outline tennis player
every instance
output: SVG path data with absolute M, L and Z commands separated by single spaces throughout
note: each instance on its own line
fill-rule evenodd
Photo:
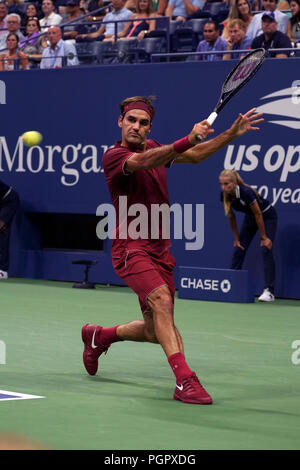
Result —
M 242 269 L 246 253 L 255 235 L 258 230 L 260 237 L 260 243 L 264 267 L 265 286 L 263 293 L 259 296 L 259 301 L 266 302 L 271 302 L 275 300 L 274 292 L 275 276 L 275 263 L 272 249 L 277 227 L 277 214 L 275 209 L 268 200 L 261 197 L 258 192 L 244 182 L 238 172 L 230 170 L 223 170 L 220 174 L 219 179 L 221 187 L 221 199 L 224 204 L 224 209 L 234 236 L 234 252 L 232 260 L 231 269 Z M 243 212 L 245 216 L 239 232 L 234 211 Z
M 259 130 L 256 126 L 263 120 L 260 113 L 255 114 L 255 108 L 240 116 L 229 129 L 209 141 L 199 143 L 199 135 L 203 139 L 213 133 L 208 122 L 204 121 L 196 124 L 188 135 L 169 145 L 161 145 L 154 140 L 146 139 L 151 129 L 154 113 L 152 99 L 137 96 L 125 99 L 120 105 L 121 113 L 117 121 L 122 133 L 122 139 L 104 154 L 102 162 L 106 180 L 117 215 L 115 239 L 112 244 L 112 256 L 114 269 L 120 278 L 137 294 L 144 320 L 137 320 L 129 323 L 106 328 L 97 325 L 87 324 L 82 327 L 82 339 L 84 343 L 83 361 L 87 371 L 91 376 L 97 373 L 99 356 L 108 350 L 111 344 L 120 341 L 132 341 L 158 343 L 163 349 L 176 379 L 174 399 L 193 404 L 211 404 L 213 400 L 200 383 L 195 373 L 190 368 L 185 360 L 182 338 L 174 323 L 174 300 L 175 288 L 173 276 L 173 269 L 176 263 L 170 251 L 170 240 L 164 238 L 161 220 L 154 221 L 148 216 L 148 235 L 158 228 L 159 237 L 132 238 L 126 228 L 130 222 L 129 211 L 119 217 L 121 196 L 126 196 L 128 208 L 141 203 L 151 215 L 151 205 L 169 205 L 166 170 L 172 163 L 199 163 L 222 148 L 234 139 L 251 130 Z

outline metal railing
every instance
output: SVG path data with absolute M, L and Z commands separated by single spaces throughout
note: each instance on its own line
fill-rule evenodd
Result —
M 251 51 L 248 49 L 243 49 L 241 50 L 236 50 L 214 51 L 197 51 L 193 52 L 185 51 L 187 52 L 168 53 L 170 54 L 164 53 L 157 53 L 151 54 L 151 62 L 155 62 L 155 59 L 161 58 L 165 58 L 188 57 L 186 56 L 195 57 L 199 56 L 220 55 L 225 55 L 229 54 L 232 55 L 237 53 L 243 55 L 241 54 L 246 54 Z M 290 53 L 295 54 L 287 57 L 295 57 L 297 50 L 300 55 L 299 47 L 291 47 L 293 48 L 268 49 L 267 53 L 268 52 L 285 53 Z M 238 59 L 228 59 L 231 60 L 240 60 Z

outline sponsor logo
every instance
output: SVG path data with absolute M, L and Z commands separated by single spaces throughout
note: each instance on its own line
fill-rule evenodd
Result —
M 231 284 L 229 280 L 225 279 L 220 283 L 220 287 L 222 291 L 222 292 L 227 293 L 231 290 Z
M 230 292 L 231 288 L 231 284 L 229 280 L 225 279 L 221 281 L 214 279 L 208 279 L 194 278 L 182 277 L 180 283 L 181 281 L 181 287 L 185 289 L 206 290 L 217 291 L 221 290 L 224 294 Z
M 96 331 L 96 329 L 95 329 L 93 334 L 91 346 L 93 349 L 96 349 L 97 347 L 94 342 Z
M 272 118 L 267 121 L 270 123 L 299 130 L 300 128 L 300 80 L 295 80 L 290 88 L 282 89 L 260 98 L 262 100 L 271 100 L 257 108 L 257 112 L 262 112 L 266 115 L 279 116 L 284 119 L 279 120 Z

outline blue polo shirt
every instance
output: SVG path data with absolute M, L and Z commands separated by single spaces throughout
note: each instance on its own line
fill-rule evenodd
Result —
M 270 202 L 266 199 L 262 198 L 261 196 L 257 197 L 256 193 L 248 186 L 241 185 L 237 185 L 236 190 L 236 195 L 229 195 L 231 202 L 231 208 L 236 211 L 245 213 L 250 215 L 254 215 L 251 209 L 251 206 L 256 200 L 262 212 L 270 206 Z M 223 203 L 223 192 L 221 192 L 221 200 Z
M 240 44 L 234 43 L 232 47 L 232 51 L 234 50 L 239 51 L 237 50 L 242 50 L 251 49 L 252 39 L 246 35 L 245 35 L 241 43 Z M 239 53 L 241 52 L 231 53 L 231 59 L 239 59 L 247 54 L 245 52 L 241 53 Z

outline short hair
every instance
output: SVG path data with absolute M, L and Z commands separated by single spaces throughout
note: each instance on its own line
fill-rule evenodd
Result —
M 232 19 L 234 20 L 230 20 L 230 22 L 228 24 L 228 29 L 233 28 L 231 27 L 237 26 L 241 29 L 245 31 L 247 30 L 247 27 L 245 22 L 239 19 Z
M 214 24 L 215 30 L 219 30 L 218 31 L 220 30 L 220 26 L 218 22 L 217 21 L 212 19 L 208 19 L 206 22 L 205 20 L 204 27 L 208 24 Z
M 9 18 L 13 17 L 17 17 L 19 23 L 21 24 L 21 18 L 19 14 L 15 13 L 11 13 L 7 15 L 6 18 L 8 21 L 9 19 Z
M 133 96 L 135 97 L 130 97 L 125 99 L 120 103 L 119 108 L 120 106 L 121 115 L 123 115 L 125 108 L 125 107 L 131 103 L 138 102 L 136 101 L 141 101 L 148 105 L 152 111 L 153 114 L 152 115 L 154 118 L 155 110 L 153 105 L 153 101 L 157 98 L 155 96 L 151 96 L 147 97 L 143 96 Z

